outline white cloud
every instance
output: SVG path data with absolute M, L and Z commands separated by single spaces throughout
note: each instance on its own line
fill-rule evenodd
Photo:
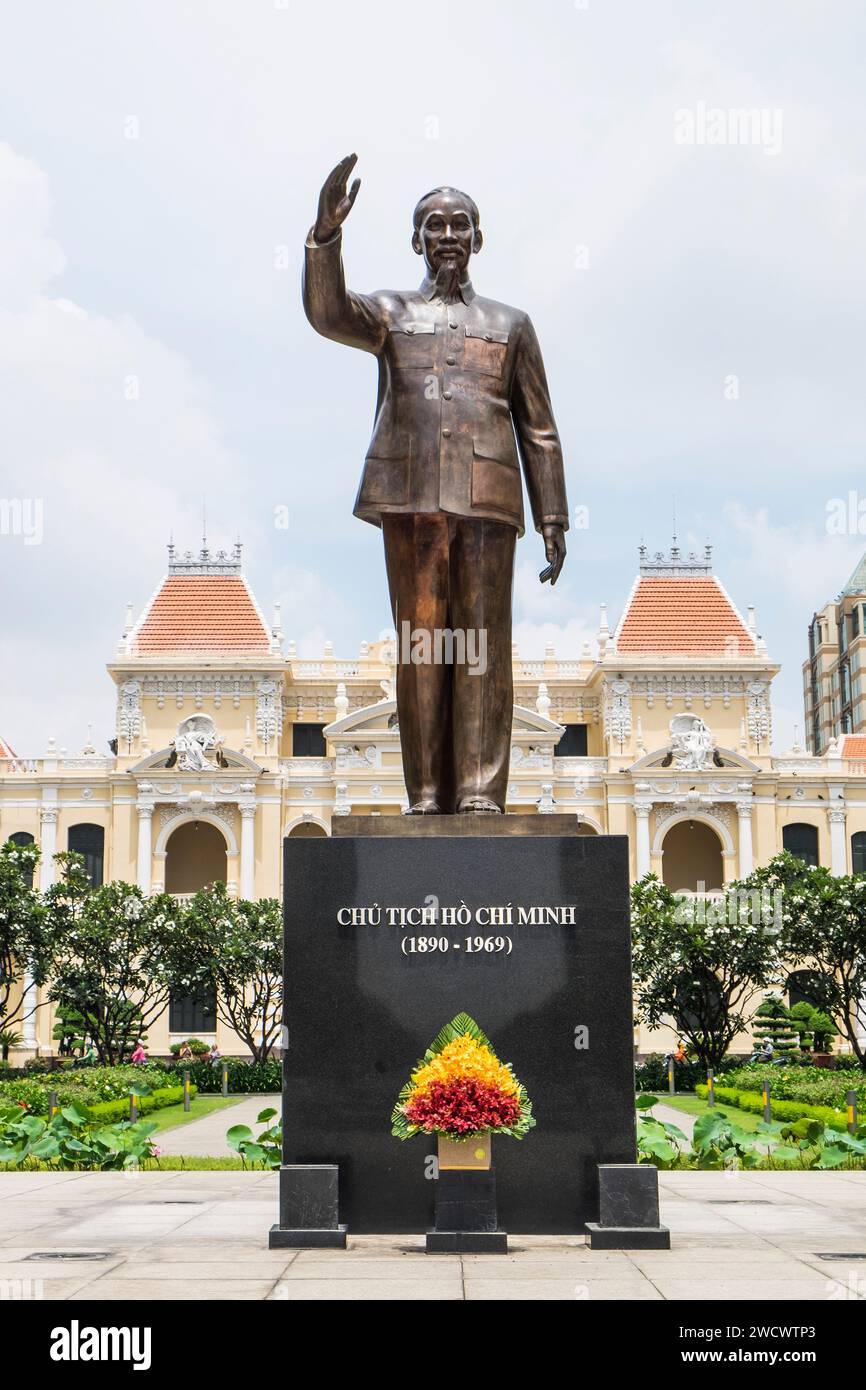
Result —
M 126 598 L 143 603 L 163 571 L 166 543 L 173 529 L 182 542 L 199 535 L 202 497 L 210 490 L 238 495 L 241 483 L 222 442 L 207 388 L 181 356 L 145 332 L 130 316 L 110 317 L 49 293 L 50 281 L 65 265 L 61 250 L 49 235 L 50 201 L 45 174 L 5 146 L 0 147 L 0 203 L 5 213 L 0 245 L 0 407 L 4 424 L 4 498 L 40 503 L 44 530 L 40 545 L 25 546 L 21 534 L 0 534 L 0 573 L 15 602 L 5 604 L 2 643 L 4 669 L 17 674 L 3 689 L 3 734 L 23 754 L 42 747 L 48 731 L 74 747 L 92 719 L 98 743 L 112 733 L 112 690 L 103 665 L 113 657 Z M 34 686 L 48 693 L 43 701 Z
M 740 502 L 728 504 L 725 509 L 726 518 L 745 543 L 746 552 L 739 566 L 738 587 L 743 588 L 743 569 L 751 580 L 753 593 L 758 594 L 769 586 L 776 590 L 780 589 L 797 605 L 804 624 L 813 611 L 837 595 L 866 548 L 866 538 L 834 535 L 820 530 L 812 523 L 772 524 L 767 508 L 750 509 Z

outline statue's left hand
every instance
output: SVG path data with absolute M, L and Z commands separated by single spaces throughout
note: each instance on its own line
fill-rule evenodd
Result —
M 542 572 L 541 578 L 542 582 L 550 581 L 551 586 L 555 585 L 563 566 L 566 554 L 566 547 L 564 529 L 561 524 L 546 524 L 541 527 L 545 545 L 545 552 L 548 563 L 547 569 Z

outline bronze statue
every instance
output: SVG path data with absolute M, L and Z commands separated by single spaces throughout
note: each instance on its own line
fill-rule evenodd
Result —
M 320 334 L 378 357 L 379 381 L 375 424 L 354 509 L 356 516 L 382 527 L 393 617 L 398 636 L 397 705 L 410 814 L 499 813 L 505 809 L 513 706 L 511 615 L 515 541 L 524 530 L 520 458 L 536 529 L 543 534 L 547 564 L 539 578 L 555 583 L 565 559 L 568 516 L 561 445 L 554 420 L 540 348 L 530 319 L 522 311 L 477 295 L 468 274 L 470 258 L 483 246 L 478 210 L 473 200 L 454 188 L 440 187 L 423 196 L 414 210 L 413 249 L 425 259 L 426 274 L 418 290 L 357 294 L 346 289 L 341 254 L 341 227 L 356 199 L 361 180 L 346 186 L 358 156 L 352 154 L 337 164 L 321 189 L 317 219 L 306 241 L 303 297 L 307 318 Z M 450 660 L 439 660 L 442 633 Z

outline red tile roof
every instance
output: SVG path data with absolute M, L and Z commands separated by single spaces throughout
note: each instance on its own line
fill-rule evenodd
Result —
M 14 751 L 2 737 L 0 737 L 0 758 L 9 758 L 13 759 L 17 757 Z
M 842 751 L 842 756 L 848 759 L 862 760 L 866 760 L 866 737 L 862 736 L 852 736 L 848 735 L 845 739 Z
M 618 629 L 615 648 L 622 653 L 696 656 L 709 655 L 755 655 L 755 640 L 715 576 L 642 577 L 638 580 Z
M 243 576 L 222 574 L 188 575 L 168 574 L 131 636 L 130 647 L 133 654 L 140 656 L 176 653 L 269 654 L 270 637 L 254 599 Z

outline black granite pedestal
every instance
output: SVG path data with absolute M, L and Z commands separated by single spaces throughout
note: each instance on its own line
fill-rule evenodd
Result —
M 653 1165 L 627 1164 L 623 1165 L 606 1164 L 599 1166 L 599 1223 L 587 1222 L 591 1249 L 670 1249 L 670 1231 L 659 1224 L 658 1171 Z
M 284 849 L 285 960 L 284 1165 L 338 1168 L 340 1217 L 351 1233 L 448 1233 L 434 1218 L 438 1180 L 435 1141 L 423 1135 L 402 1142 L 391 1135 L 391 1111 L 411 1069 L 440 1029 L 462 1010 L 474 1017 L 503 1060 L 510 1061 L 533 1102 L 537 1126 L 522 1140 L 493 1137 L 500 1233 L 580 1234 L 599 1217 L 598 1164 L 636 1164 L 627 839 L 578 835 L 576 816 L 525 816 L 337 818 L 332 837 L 286 839 Z
M 269 1232 L 269 1248 L 294 1247 L 346 1248 L 347 1227 L 338 1223 L 338 1168 L 332 1164 L 282 1164 L 279 1174 L 279 1221 Z
M 495 1172 L 491 1170 L 440 1170 L 435 1193 L 435 1227 L 426 1233 L 426 1253 L 507 1253 L 507 1233 L 498 1227 Z

